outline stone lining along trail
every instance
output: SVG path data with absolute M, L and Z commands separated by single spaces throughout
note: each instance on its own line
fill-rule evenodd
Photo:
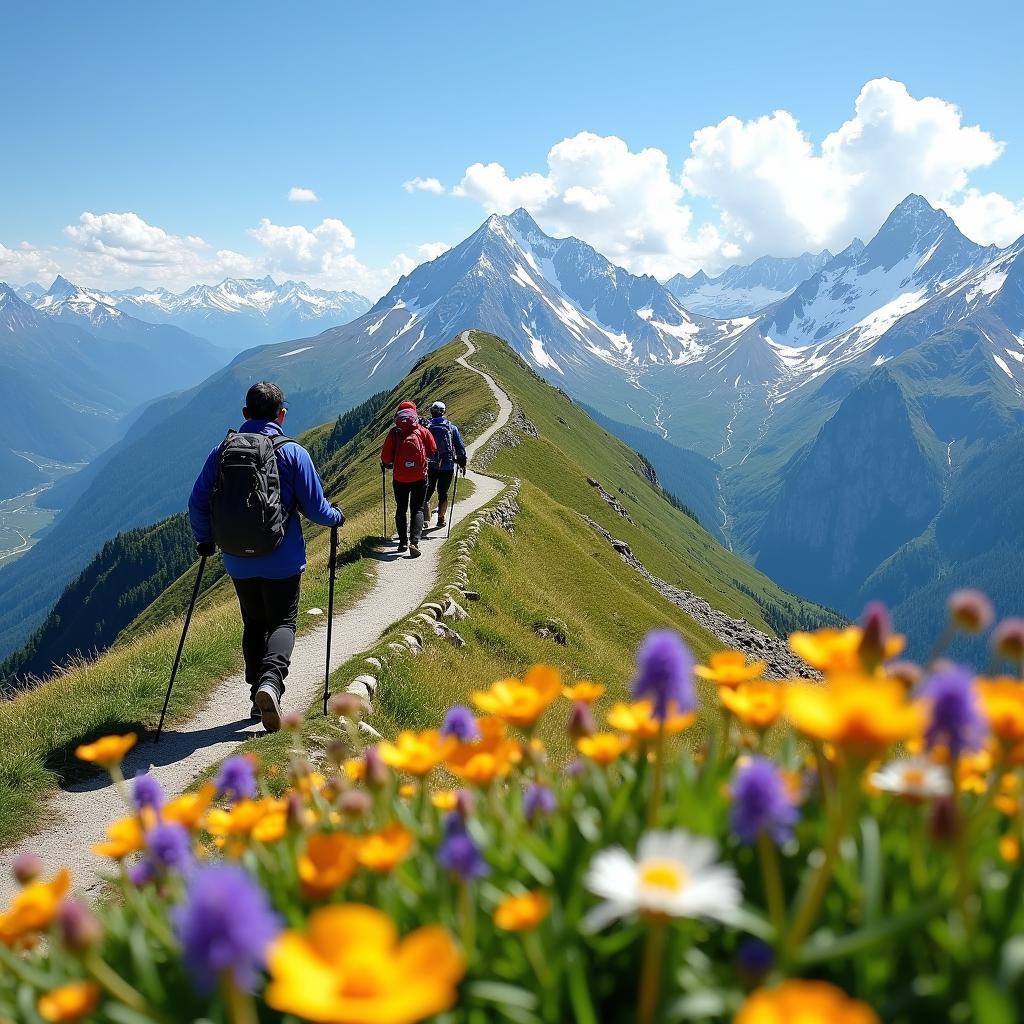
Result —
M 203 707 L 185 723 L 164 732 L 159 745 L 144 737 L 124 760 L 126 779 L 147 768 L 171 796 L 184 791 L 203 770 L 231 753 L 237 744 L 263 731 L 261 725 L 248 719 L 248 691 L 241 673 L 220 681 Z M 0 895 L 6 902 L 15 887 L 8 868 L 20 853 L 31 852 L 41 856 L 48 874 L 67 864 L 79 891 L 92 889 L 98 884 L 98 871 L 105 863 L 90 852 L 91 844 L 102 839 L 107 823 L 126 813 L 120 797 L 105 775 L 68 785 L 48 801 L 48 827 L 0 855 Z M 374 586 L 359 602 L 334 616 L 331 669 L 375 646 L 388 627 L 414 612 L 436 585 L 443 536 L 426 533 L 420 559 L 412 560 L 392 554 L 393 548 L 382 549 Z M 307 709 L 322 692 L 327 622 L 297 638 L 284 701 L 284 710 Z M 457 362 L 483 377 L 500 407 L 496 419 L 467 448 L 470 458 L 509 422 L 513 404 L 491 376 L 466 362 L 476 350 L 467 330 L 460 336 L 468 351 Z M 503 481 L 469 470 L 467 476 L 474 484 L 473 494 L 456 502 L 453 519 L 458 522 L 488 504 L 507 486 Z

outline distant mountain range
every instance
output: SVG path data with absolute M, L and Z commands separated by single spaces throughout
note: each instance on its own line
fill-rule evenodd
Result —
M 1004 250 L 976 245 L 963 236 L 949 217 L 916 195 L 907 197 L 868 243 L 799 258 L 814 270 L 791 289 L 799 261 L 759 261 L 744 283 L 784 293 L 761 309 L 721 320 L 698 314 L 652 277 L 630 275 L 578 239 L 547 237 L 524 210 L 489 219 L 462 243 L 405 276 L 364 315 L 321 333 L 248 351 L 178 400 L 155 403 L 112 451 L 83 475 L 74 515 L 62 518 L 39 546 L 0 574 L 16 605 L 29 604 L 61 574 L 77 571 L 117 530 L 143 525 L 181 508 L 200 458 L 233 421 L 245 384 L 259 375 L 279 380 L 290 397 L 289 430 L 319 423 L 405 376 L 420 357 L 464 329 L 478 327 L 504 337 L 538 372 L 602 413 L 602 421 L 644 443 L 664 465 L 673 453 L 646 440 L 653 433 L 672 445 L 697 452 L 712 464 L 693 461 L 693 505 L 724 540 L 793 590 L 856 615 L 873 579 L 898 607 L 910 600 L 922 567 L 951 585 L 964 580 L 957 546 L 936 531 L 965 501 L 963 481 L 989 478 L 991 460 L 1006 461 L 1005 438 L 1024 426 L 1024 240 Z M 972 582 L 1005 593 L 999 564 L 975 558 Z M 1023 495 L 1004 495 L 1000 522 L 1024 523 Z M 0 652 L 27 628 L 17 615 L 0 618 Z M 687 502 L 685 472 L 672 487 Z M 176 444 L 170 453 L 164 440 L 172 423 Z M 983 507 L 975 529 L 988 529 Z
M 710 277 L 702 270 L 689 277 L 678 273 L 664 284 L 690 311 L 717 318 L 727 318 L 741 316 L 756 312 L 786 297 L 799 285 L 833 259 L 833 255 L 827 249 L 817 253 L 806 253 L 794 258 L 761 257 L 749 265 L 733 265 L 717 277 Z M 862 246 L 858 239 L 852 246 Z

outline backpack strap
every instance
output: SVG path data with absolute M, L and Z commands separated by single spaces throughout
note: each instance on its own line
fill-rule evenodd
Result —
M 285 435 L 280 435 L 272 437 L 272 444 L 275 454 L 284 444 L 291 443 L 297 443 L 291 438 Z

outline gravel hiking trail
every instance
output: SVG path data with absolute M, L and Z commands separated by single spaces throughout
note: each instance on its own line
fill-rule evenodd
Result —
M 204 706 L 187 721 L 165 730 L 159 744 L 144 736 L 126 758 L 122 769 L 127 780 L 146 769 L 159 780 L 169 797 L 185 791 L 200 772 L 231 753 L 238 743 L 262 732 L 261 723 L 250 721 L 248 691 L 241 673 L 218 682 Z M 47 877 L 64 864 L 71 868 L 74 886 L 80 891 L 94 890 L 99 883 L 98 871 L 110 866 L 91 852 L 90 845 L 103 839 L 107 823 L 127 813 L 119 795 L 105 775 L 70 784 L 46 800 L 48 823 L 43 830 L 0 854 L 0 895 L 5 903 L 16 887 L 8 869 L 18 855 L 31 851 L 42 858 Z M 375 645 L 388 627 L 416 610 L 436 584 L 443 538 L 438 531 L 424 535 L 421 558 L 413 560 L 395 555 L 393 544 L 379 549 L 376 579 L 371 590 L 352 607 L 334 616 L 331 665 L 333 669 Z M 283 703 L 284 711 L 308 709 L 322 693 L 327 621 L 297 638 Z M 466 362 L 476 350 L 467 330 L 460 335 L 468 350 L 457 362 L 484 378 L 500 409 L 495 421 L 466 448 L 470 459 L 510 418 L 513 404 L 492 377 Z M 470 470 L 466 474 L 475 486 L 472 495 L 455 503 L 454 522 L 467 518 L 496 497 L 505 486 L 503 482 Z

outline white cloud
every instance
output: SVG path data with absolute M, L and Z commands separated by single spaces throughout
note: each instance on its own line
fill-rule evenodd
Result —
M 318 202 L 319 198 L 313 189 L 293 186 L 289 191 L 287 197 L 288 201 L 295 202 Z
M 994 244 L 1004 248 L 1024 235 L 1024 200 L 1013 202 L 1001 194 L 992 192 L 984 193 L 970 187 L 956 202 L 944 202 L 940 204 L 955 220 L 962 231 L 971 239 L 986 244 Z
M 170 267 L 193 260 L 196 254 L 208 247 L 198 236 L 182 236 L 171 234 L 159 227 L 149 224 L 133 212 L 96 214 L 88 211 L 81 214 L 79 224 L 66 226 L 64 232 L 81 250 L 104 256 L 123 263 Z
M 418 255 L 425 261 L 429 261 L 435 259 L 451 248 L 447 243 L 439 242 L 429 242 L 419 245 L 417 248 Z
M 436 194 L 442 194 L 445 188 L 438 178 L 434 177 L 425 178 L 417 177 L 408 180 L 403 183 L 403 188 L 406 192 L 411 193 L 418 191 L 424 191 Z
M 0 281 L 16 284 L 26 284 L 33 281 L 47 283 L 60 272 L 60 266 L 49 251 L 36 248 L 25 241 L 9 249 L 0 242 Z

